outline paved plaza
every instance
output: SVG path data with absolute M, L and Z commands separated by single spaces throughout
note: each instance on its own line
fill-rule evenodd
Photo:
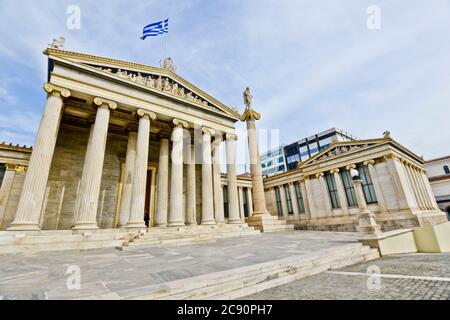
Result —
M 444 254 L 412 254 L 386 257 L 372 261 L 355 265 L 332 271 L 326 272 L 312 276 L 242 298 L 260 300 L 273 299 L 277 300 L 324 299 L 395 299 L 408 300 L 412 299 L 419 300 L 450 300 L 450 253 Z M 368 276 L 367 271 L 378 270 L 382 277 L 378 278 Z
M 356 234 L 346 233 L 293 231 L 288 232 L 222 239 L 210 243 L 164 248 L 135 248 L 131 250 L 121 251 L 114 249 L 102 249 L 80 252 L 73 251 L 55 252 L 42 252 L 27 257 L 21 254 L 0 256 L 0 295 L 5 299 L 64 299 L 92 297 L 117 299 L 131 296 L 145 291 L 148 286 L 181 279 L 267 262 L 292 256 L 310 256 L 320 251 L 356 243 Z M 79 267 L 81 274 L 81 288 L 77 290 L 67 290 L 67 282 L 73 269 Z

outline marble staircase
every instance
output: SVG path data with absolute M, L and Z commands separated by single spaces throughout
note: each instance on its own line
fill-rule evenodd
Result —
M 260 215 L 253 215 L 252 217 L 246 218 L 246 223 L 251 226 L 265 233 L 270 232 L 277 232 L 290 231 L 295 229 L 295 226 L 292 224 L 288 224 L 285 219 L 280 219 L 276 216 L 268 214 L 264 214 Z
M 252 265 L 190 278 L 187 278 L 155 285 L 139 289 L 121 293 L 121 299 L 133 299 L 140 300 L 159 299 L 163 300 L 182 299 L 218 299 L 223 300 L 236 299 L 242 297 L 325 271 L 379 258 L 378 251 L 360 243 L 353 243 L 334 248 L 300 256 L 295 256 Z

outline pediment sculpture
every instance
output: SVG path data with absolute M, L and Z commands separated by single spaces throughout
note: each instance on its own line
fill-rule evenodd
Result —
M 360 145 L 342 146 L 338 146 L 330 150 L 319 157 L 312 162 L 317 162 L 323 160 L 336 157 L 343 154 L 356 150 L 365 148 L 369 146 L 369 144 L 364 144 Z

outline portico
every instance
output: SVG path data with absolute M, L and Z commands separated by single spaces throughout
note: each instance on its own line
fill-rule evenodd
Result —
M 29 231 L 48 230 L 88 230 L 122 228 L 134 230 L 153 226 L 164 227 L 179 227 L 190 225 L 242 224 L 239 208 L 239 200 L 235 164 L 235 124 L 240 115 L 168 69 L 158 68 L 49 48 L 44 52 L 49 58 L 49 81 L 44 87 L 47 94 L 47 101 L 15 216 L 7 230 Z M 221 161 L 226 161 L 228 170 L 227 174 L 229 215 L 225 218 L 222 184 L 220 169 Z M 220 159 L 220 146 L 226 143 L 227 159 Z

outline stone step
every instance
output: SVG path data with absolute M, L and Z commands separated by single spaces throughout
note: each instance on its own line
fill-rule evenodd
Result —
M 131 293 L 127 296 L 127 291 L 121 294 L 124 298 L 133 299 L 233 299 L 244 296 L 309 276 L 318 273 L 352 264 L 378 258 L 372 250 L 359 244 L 349 244 L 341 247 L 327 250 L 305 256 L 295 256 L 268 262 L 191 278 L 173 281 L 144 288 L 139 295 Z

